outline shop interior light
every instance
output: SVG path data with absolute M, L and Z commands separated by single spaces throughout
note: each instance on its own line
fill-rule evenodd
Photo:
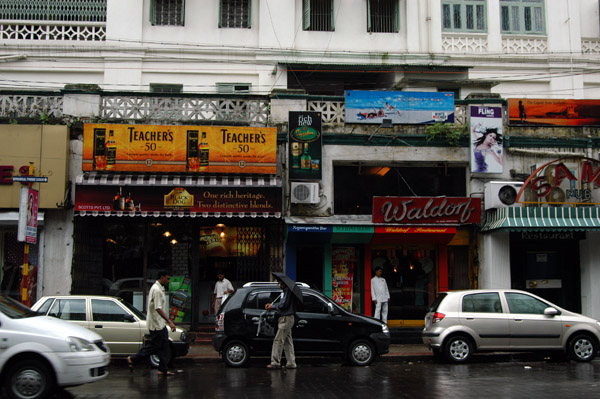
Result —
M 216 225 L 218 231 L 221 238 L 222 239 L 224 238 L 226 234 L 225 233 L 225 228 L 226 228 L 225 224 L 221 223 L 220 223 Z
M 170 244 L 174 245 L 178 243 L 179 242 L 175 239 L 172 239 L 170 242 Z
M 163 234 L 164 237 L 170 237 L 171 235 L 172 234 L 168 231 L 165 231 Z

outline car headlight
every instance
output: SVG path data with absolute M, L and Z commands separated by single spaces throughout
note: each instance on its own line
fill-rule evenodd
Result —
M 93 351 L 94 349 L 94 345 L 88 341 L 77 337 L 69 337 L 68 340 L 70 349 L 72 352 L 89 351 Z
M 381 324 L 382 328 L 382 332 L 385 333 L 389 333 L 390 331 L 388 325 L 384 323 Z
M 187 337 L 185 332 L 182 332 L 180 335 L 180 339 L 182 342 L 186 342 L 186 339 Z

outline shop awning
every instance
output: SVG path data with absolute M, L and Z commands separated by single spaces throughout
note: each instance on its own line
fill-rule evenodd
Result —
M 488 231 L 500 229 L 507 229 L 511 231 L 533 230 L 556 231 L 578 231 L 595 230 L 600 229 L 600 207 L 514 207 L 510 208 L 500 208 L 488 213 L 486 222 L 481 231 Z
M 90 172 L 76 177 L 75 206 L 75 216 L 158 217 L 226 218 L 233 217 L 248 217 L 252 218 L 269 217 L 282 218 L 282 189 L 281 178 L 277 176 L 202 176 L 155 174 L 113 174 Z

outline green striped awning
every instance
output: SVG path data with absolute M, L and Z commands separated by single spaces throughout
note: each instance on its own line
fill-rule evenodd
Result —
M 512 207 L 508 208 L 499 208 L 492 212 L 488 212 L 485 225 L 483 226 L 482 231 L 487 231 L 499 229 L 508 229 L 511 231 L 532 230 L 557 231 L 580 231 L 600 229 L 600 207 Z

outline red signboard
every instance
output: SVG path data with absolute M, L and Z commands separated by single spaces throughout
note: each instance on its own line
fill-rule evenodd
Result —
M 544 99 L 518 98 L 508 100 L 509 114 L 509 125 L 550 126 L 596 126 L 600 125 L 600 100 L 554 99 Z
M 372 219 L 374 223 L 415 224 L 423 225 L 442 224 L 472 224 L 481 222 L 481 199 L 468 197 L 373 197 L 373 210 Z

